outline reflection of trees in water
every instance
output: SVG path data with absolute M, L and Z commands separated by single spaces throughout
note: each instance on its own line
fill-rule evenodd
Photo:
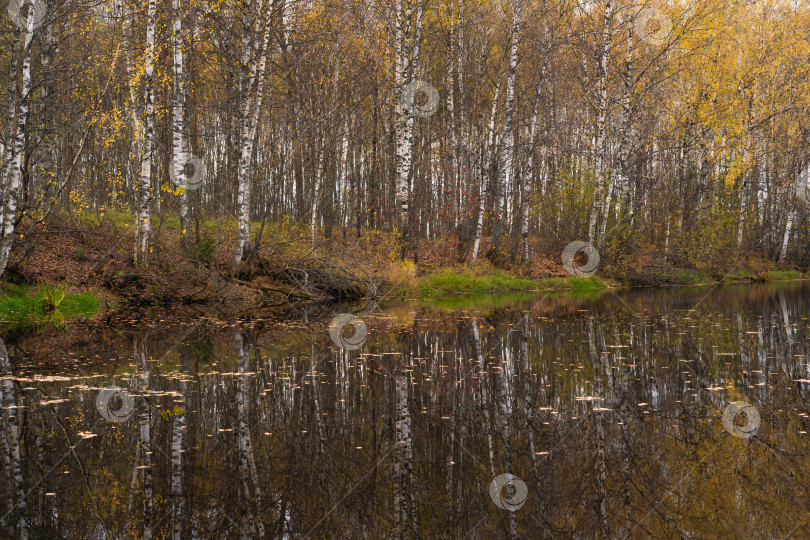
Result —
M 6 523 L 9 536 L 13 538 L 16 531 L 22 539 L 28 539 L 28 524 L 26 518 L 26 510 L 27 506 L 23 483 L 23 476 L 21 460 L 19 427 L 22 410 L 18 408 L 16 386 L 8 377 L 11 373 L 9 355 L 4 342 L 0 338 L 0 373 L 4 378 L 0 387 L 0 404 L 2 404 L 2 429 L 0 433 L 3 445 L 3 465 L 6 483 L 6 497 L 2 520 Z
M 369 337 L 361 352 L 334 349 L 327 336 L 247 327 L 211 334 L 207 345 L 191 340 L 159 362 L 165 347 L 135 338 L 136 415 L 121 424 L 104 421 L 93 408 L 93 390 L 68 390 L 76 381 L 35 383 L 51 399 L 55 394 L 71 400 L 47 406 L 40 422 L 29 421 L 34 411 L 41 411 L 42 392 L 20 392 L 18 382 L 3 379 L 3 513 L 13 509 L 3 524 L 9 535 L 37 537 L 123 535 L 138 537 L 278 537 L 307 534 L 311 538 L 357 537 L 446 538 L 534 537 L 763 536 L 807 535 L 807 527 L 789 517 L 807 514 L 808 466 L 807 417 L 806 385 L 790 381 L 807 377 L 807 304 L 802 297 L 786 294 L 763 301 L 737 302 L 724 311 L 708 298 L 697 311 L 665 304 L 654 310 L 573 312 L 560 319 L 533 310 L 484 312 L 473 317 L 431 312 L 419 313 L 414 322 L 389 332 L 385 318 L 368 317 Z M 719 421 L 723 406 L 737 399 L 754 403 L 763 418 L 757 437 L 745 440 L 730 435 Z M 525 506 L 513 512 L 496 508 L 486 491 L 493 477 L 506 471 L 520 477 L 530 488 Z M 82 429 L 98 435 L 81 443 L 53 475 L 37 465 L 37 451 L 52 465 L 70 449 L 56 422 L 73 434 Z M 26 503 L 26 490 L 40 483 L 58 511 Z

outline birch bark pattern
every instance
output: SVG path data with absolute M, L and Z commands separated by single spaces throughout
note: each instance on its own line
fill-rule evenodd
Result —
M 501 237 L 507 210 L 505 199 L 506 190 L 512 186 L 514 171 L 514 134 L 513 125 L 515 84 L 519 39 L 521 8 L 522 0 L 514 0 L 509 59 L 507 71 L 506 90 L 504 114 L 504 128 L 501 146 L 500 168 L 495 190 L 492 245 L 490 247 L 490 253 L 496 258 L 504 253 L 497 253 L 501 248 Z
M 486 199 L 484 187 L 484 178 L 489 177 L 490 173 L 492 158 L 494 151 L 495 122 L 497 111 L 497 107 L 501 86 L 500 87 L 501 80 L 499 75 L 496 85 L 495 94 L 493 99 L 488 127 L 488 133 L 485 164 L 481 172 L 481 179 L 479 189 L 479 196 L 475 237 L 474 243 L 471 255 L 471 262 L 475 264 L 479 252 L 482 234 Z M 490 179 L 489 185 L 491 186 L 494 180 Z
M 400 211 L 401 227 L 405 227 L 407 223 L 409 206 L 408 201 L 409 192 L 408 179 L 411 166 L 412 140 L 408 131 L 408 118 L 410 114 L 403 101 L 402 94 L 406 84 L 406 77 L 410 70 L 409 62 L 410 58 L 406 22 L 409 26 L 411 15 L 410 0 L 405 0 L 405 11 L 403 15 L 402 0 L 395 0 L 395 34 L 394 95 L 396 102 L 394 110 L 394 122 L 396 146 L 396 183 L 395 202 Z
M 0 406 L 2 406 L 2 419 L 5 435 L 4 441 L 5 463 L 11 467 L 7 471 L 13 481 L 13 492 L 10 488 L 6 499 L 10 503 L 13 495 L 16 500 L 15 504 L 10 504 L 8 509 L 8 529 L 10 537 L 14 537 L 12 516 L 16 513 L 16 529 L 21 540 L 27 540 L 29 533 L 28 527 L 26 496 L 23 486 L 22 464 L 20 452 L 19 417 L 24 409 L 18 408 L 14 390 L 14 384 L 11 379 L 11 369 L 9 355 L 4 342 L 0 338 L 0 373 L 3 377 L 0 386 Z
M 25 132 L 29 107 L 29 98 L 32 87 L 31 76 L 31 52 L 34 29 L 34 10 L 32 5 L 27 11 L 25 36 L 23 50 L 23 58 L 21 80 L 21 96 L 19 109 L 17 113 L 16 132 L 13 137 L 12 152 L 4 198 L 2 240 L 0 240 L 0 277 L 4 272 L 7 266 L 13 241 L 16 215 L 22 172 L 22 156 L 24 148 Z
M 521 231 L 522 243 L 522 262 L 528 262 L 530 258 L 529 243 L 528 244 L 529 228 L 530 198 L 535 173 L 534 170 L 534 152 L 535 146 L 537 121 L 542 88 L 544 85 L 546 73 L 546 63 L 544 62 L 541 74 L 541 78 L 536 90 L 529 136 L 529 152 L 526 173 L 524 177 L 524 181 L 522 197 L 523 205 L 522 227 Z
M 148 251 L 151 232 L 151 202 L 152 198 L 151 179 L 153 155 L 154 123 L 154 85 L 153 80 L 155 41 L 156 11 L 156 0 L 148 0 L 147 11 L 146 47 L 144 55 L 144 116 L 141 155 L 140 181 L 138 187 L 138 207 L 136 229 L 136 242 L 134 259 L 137 265 L 145 263 Z
M 612 35 L 611 30 L 613 12 L 610 0 L 605 3 L 603 34 L 603 46 L 599 64 L 600 72 L 597 89 L 598 104 L 597 115 L 597 128 L 595 136 L 595 153 L 596 157 L 595 166 L 596 181 L 593 202 L 591 210 L 589 230 L 589 242 L 593 243 L 596 241 L 597 223 L 601 210 L 604 179 L 605 133 L 605 128 L 607 109 L 607 85 L 608 65 L 611 48 Z
M 260 47 L 255 55 L 251 55 L 252 47 L 249 40 L 251 22 L 245 19 L 240 79 L 241 101 L 242 105 L 239 109 L 240 139 L 240 156 L 238 168 L 238 181 L 237 210 L 239 227 L 237 245 L 233 261 L 234 268 L 249 256 L 250 250 L 252 181 L 250 168 L 260 109 L 263 101 L 263 81 L 265 72 L 267 52 L 271 28 L 270 17 L 272 2 L 266 0 L 266 11 L 263 18 L 264 30 Z M 249 8 L 250 0 L 246 3 Z
M 174 54 L 173 59 L 172 118 L 172 161 L 174 168 L 175 178 L 179 181 L 185 178 L 185 167 L 187 152 L 187 147 L 185 138 L 184 105 L 186 98 L 183 65 L 182 13 L 180 0 L 172 0 L 173 19 L 172 44 Z M 179 197 L 180 207 L 181 241 L 187 246 L 190 232 L 187 182 L 184 181 Z

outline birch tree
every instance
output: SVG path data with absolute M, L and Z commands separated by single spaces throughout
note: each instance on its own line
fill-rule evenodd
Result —
M 240 155 L 238 169 L 238 190 L 237 203 L 238 225 L 238 239 L 233 261 L 234 268 L 250 255 L 252 178 L 250 169 L 259 116 L 263 100 L 263 88 L 267 55 L 271 31 L 270 16 L 272 4 L 271 0 L 265 0 L 266 11 L 261 18 L 260 29 L 260 45 L 254 55 L 250 39 L 252 26 L 247 12 L 252 0 L 246 0 L 245 14 L 243 17 L 244 33 L 242 41 L 242 53 L 240 65 L 240 104 L 238 122 L 240 129 Z
M 172 117 L 172 165 L 174 169 L 175 177 L 182 187 L 179 197 L 180 201 L 180 214 L 181 240 L 183 244 L 187 246 L 190 233 L 188 184 L 185 180 L 185 169 L 187 154 L 187 146 L 185 138 L 186 126 L 184 116 L 184 108 L 186 99 L 183 66 L 184 57 L 183 52 L 182 15 L 181 0 L 172 0 L 173 21 L 172 32 L 173 66 Z
M 512 185 L 514 173 L 514 163 L 515 147 L 513 121 L 515 105 L 515 84 L 521 17 L 522 0 L 514 0 L 512 4 L 513 11 L 506 81 L 506 89 L 504 109 L 503 132 L 498 180 L 495 185 L 494 200 L 494 214 L 492 244 L 489 251 L 496 261 L 499 257 L 498 250 L 502 250 L 501 239 L 506 211 L 505 192 Z
M 495 125 L 499 96 L 501 88 L 501 79 L 499 74 L 497 79 L 495 91 L 489 117 L 487 141 L 484 151 L 486 154 L 485 162 L 481 174 L 481 179 L 479 183 L 478 205 L 476 223 L 475 238 L 470 259 L 472 263 L 476 262 L 482 238 L 484 218 L 486 195 L 484 188 L 485 184 L 485 178 L 490 177 L 491 171 L 491 165 L 495 148 Z M 490 189 L 494 182 L 494 178 L 489 178 L 489 183 Z
M 152 191 L 151 182 L 153 158 L 153 147 L 155 114 L 154 109 L 154 83 L 153 79 L 155 48 L 156 0 L 148 0 L 147 9 L 146 48 L 144 54 L 144 120 L 142 126 L 143 130 L 140 165 L 140 179 L 138 187 L 138 207 L 136 229 L 136 242 L 134 259 L 137 264 L 144 264 L 148 254 L 151 231 L 151 213 Z
M 31 71 L 31 52 L 35 27 L 35 10 L 33 4 L 29 4 L 24 21 L 25 25 L 22 63 L 20 104 L 16 116 L 16 130 L 12 139 L 8 170 L 8 178 L 3 186 L 4 196 L 2 239 L 0 243 L 0 276 L 4 273 L 9 261 L 15 230 L 16 217 L 22 173 L 22 160 L 27 122 L 32 88 Z M 8 98 L 14 100 L 14 92 Z
M 395 33 L 394 82 L 394 94 L 396 101 L 394 112 L 394 123 L 396 143 L 396 179 L 395 202 L 400 212 L 400 227 L 405 237 L 409 218 L 409 182 L 412 164 L 413 140 L 413 111 L 409 109 L 413 104 L 405 103 L 403 92 L 416 74 L 423 9 L 422 0 L 396 0 L 394 5 Z M 414 21 L 413 1 L 417 1 L 417 13 Z
M 594 141 L 596 181 L 592 206 L 590 216 L 590 222 L 588 236 L 592 245 L 596 240 L 597 224 L 599 216 L 602 210 L 602 197 L 604 182 L 604 161 L 606 149 L 606 119 L 608 103 L 607 98 L 607 89 L 608 67 L 611 50 L 612 36 L 612 23 L 613 11 L 611 0 L 605 2 L 602 36 L 602 47 L 599 59 L 599 77 L 596 90 L 597 98 L 597 123 Z

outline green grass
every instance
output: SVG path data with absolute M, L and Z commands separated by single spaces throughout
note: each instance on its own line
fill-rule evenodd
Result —
M 802 273 L 798 271 L 794 270 L 773 270 L 769 271 L 766 271 L 759 276 L 766 281 L 782 281 L 795 280 L 800 279 L 804 277 Z
M 34 286 L 26 284 L 12 284 L 4 283 L 0 292 L 0 326 L 3 330 L 20 329 L 27 329 L 39 326 L 53 325 L 57 327 L 72 319 L 89 317 L 96 313 L 98 306 L 98 299 L 90 292 L 79 294 L 68 292 L 65 286 L 44 285 Z
M 607 289 L 607 285 L 602 279 L 597 276 L 582 278 L 571 276 L 562 278 L 556 277 L 540 279 L 539 288 L 543 290 L 557 291 L 557 290 L 583 294 L 601 291 Z
M 421 279 L 418 285 L 419 292 L 424 297 L 432 297 L 463 293 L 481 293 L 537 290 L 537 283 L 533 280 L 514 277 L 502 271 L 496 271 L 490 274 L 478 276 L 466 271 L 461 271 L 449 269 L 445 269 Z
M 586 294 L 606 290 L 607 284 L 600 278 L 595 276 L 588 278 L 569 277 L 557 278 L 547 278 L 536 280 L 516 277 L 506 272 L 498 270 L 482 275 L 477 275 L 468 270 L 445 269 L 421 278 L 418 284 L 418 292 L 422 298 L 439 297 L 460 294 L 474 294 L 537 291 L 564 291 L 575 294 Z

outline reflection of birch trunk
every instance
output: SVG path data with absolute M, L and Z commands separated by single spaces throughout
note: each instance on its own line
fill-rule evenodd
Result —
M 510 349 L 507 344 L 504 344 L 503 351 L 504 363 L 503 368 L 500 372 L 500 376 L 496 386 L 499 390 L 498 395 L 494 398 L 500 410 L 501 433 L 503 442 L 503 451 L 504 469 L 506 473 L 512 473 L 511 452 L 511 427 L 509 423 L 509 419 L 513 410 L 512 401 L 513 393 L 509 390 L 513 387 L 511 379 L 514 372 L 512 362 Z M 513 538 L 517 538 L 516 521 L 516 515 L 514 510 L 510 510 L 510 533 Z
M 132 469 L 131 479 L 128 498 L 127 513 L 127 520 L 122 530 L 129 530 L 131 522 L 134 516 L 135 501 L 138 481 L 139 465 L 141 458 L 141 444 L 136 445 L 136 446 L 134 459 Z
M 11 494 L 15 493 L 16 503 L 8 506 L 10 536 L 14 538 L 13 521 L 12 516 L 16 510 L 17 522 L 16 528 L 20 538 L 24 540 L 28 539 L 28 522 L 26 518 L 26 502 L 23 487 L 23 482 L 20 453 L 19 424 L 19 419 L 22 409 L 17 407 L 13 383 L 10 378 L 11 374 L 10 359 L 4 343 L 0 338 L 0 374 L 3 378 L 0 393 L 0 402 L 3 408 L 2 420 L 4 429 L 4 461 L 13 483 L 13 489 L 8 489 L 7 501 L 11 503 Z
M 398 369 L 395 380 L 396 388 L 396 419 L 395 462 L 394 466 L 395 476 L 395 511 L 397 520 L 398 532 L 404 537 L 408 525 L 414 538 L 419 537 L 412 473 L 413 473 L 413 444 L 411 428 L 411 419 L 408 401 L 408 383 L 409 373 L 403 369 Z
M 529 325 L 530 312 L 525 312 L 522 322 L 521 345 L 522 368 L 524 379 L 524 409 L 528 431 L 529 452 L 533 470 L 538 498 L 538 503 L 541 516 L 545 519 L 546 512 L 544 502 L 541 497 L 541 482 L 535 450 L 533 422 L 533 415 L 534 407 L 531 380 L 532 380 L 532 374 L 528 351 Z
M 452 530 L 452 524 L 455 519 L 454 513 L 453 496 L 453 471 L 454 465 L 453 454 L 455 446 L 455 435 L 456 405 L 456 392 L 464 391 L 456 385 L 455 390 L 451 395 L 453 396 L 452 403 L 452 410 L 450 415 L 449 428 L 449 441 L 446 462 L 445 484 L 446 498 L 445 505 L 446 503 L 447 534 Z M 454 384 L 457 378 L 454 370 Z
M 596 411 L 597 447 L 597 481 L 599 501 L 599 512 L 601 520 L 603 538 L 609 538 L 609 526 L 607 512 L 606 475 L 605 449 L 604 432 L 604 411 Z M 601 356 L 597 350 L 592 318 L 588 322 L 590 352 L 593 364 L 593 370 L 596 380 L 598 397 L 604 398 L 603 375 Z M 603 408 L 606 402 L 601 400 L 599 408 Z
M 311 343 L 311 357 L 310 366 L 311 384 L 313 393 L 317 423 L 320 438 L 319 447 L 321 454 L 323 454 L 323 442 L 326 436 L 323 415 L 320 403 L 319 394 L 319 386 L 316 373 L 316 355 L 315 336 L 313 335 Z
M 778 295 L 783 324 L 786 337 L 787 337 L 788 343 L 791 347 L 793 344 L 793 329 L 790 322 L 787 305 L 784 294 L 780 292 Z
M 481 387 L 482 403 L 482 407 L 484 411 L 487 429 L 489 453 L 489 458 L 491 469 L 492 478 L 496 477 L 494 462 L 494 456 L 493 435 L 487 396 L 486 380 L 483 361 L 483 356 L 477 322 L 477 319 L 473 317 L 471 321 L 473 333 L 476 356 L 478 365 L 479 383 Z
M 180 540 L 183 534 L 185 491 L 184 493 L 183 462 L 184 450 L 183 446 L 186 427 L 185 413 L 186 403 L 185 399 L 186 389 L 186 381 L 180 381 L 180 388 L 182 398 L 180 407 L 175 406 L 173 421 L 171 452 L 171 478 L 172 504 L 173 540 Z
M 0 408 L 2 408 L 2 417 L 0 417 L 0 440 L 2 441 L 3 459 L 3 467 L 6 489 L 6 506 L 9 510 L 14 508 L 14 495 L 16 490 L 11 470 L 11 449 L 8 442 L 7 425 L 7 412 L 3 404 L 4 388 L 0 384 Z M 10 519 L 6 522 L 8 538 L 14 538 L 14 521 Z
M 250 355 L 250 344 L 238 330 L 234 329 L 233 334 L 236 346 L 239 365 L 239 375 L 237 379 L 236 397 L 237 411 L 240 490 L 240 494 L 244 496 L 243 507 L 245 511 L 242 516 L 242 530 L 244 534 L 249 532 L 251 538 L 264 538 L 264 526 L 261 519 L 255 519 L 252 507 L 254 503 L 257 509 L 261 509 L 261 492 L 248 424 L 246 400 L 247 374 Z M 251 494 L 251 484 L 253 488 L 253 494 Z
M 629 437 L 627 431 L 627 421 L 625 420 L 622 424 L 621 428 L 623 444 L 623 463 L 622 463 L 624 479 L 624 486 L 625 518 L 625 530 L 622 537 L 629 539 L 632 528 L 632 510 L 630 484 L 630 446 Z
M 144 396 L 138 400 L 139 441 L 141 448 L 143 479 L 142 485 L 143 497 L 143 538 L 147 540 L 151 539 L 153 534 L 152 528 L 153 506 L 153 483 L 151 463 L 151 411 L 147 398 Z M 135 346 L 135 364 L 141 368 L 140 379 L 140 391 L 146 391 L 150 386 L 150 369 L 149 362 L 144 350 L 144 345 L 136 337 Z

